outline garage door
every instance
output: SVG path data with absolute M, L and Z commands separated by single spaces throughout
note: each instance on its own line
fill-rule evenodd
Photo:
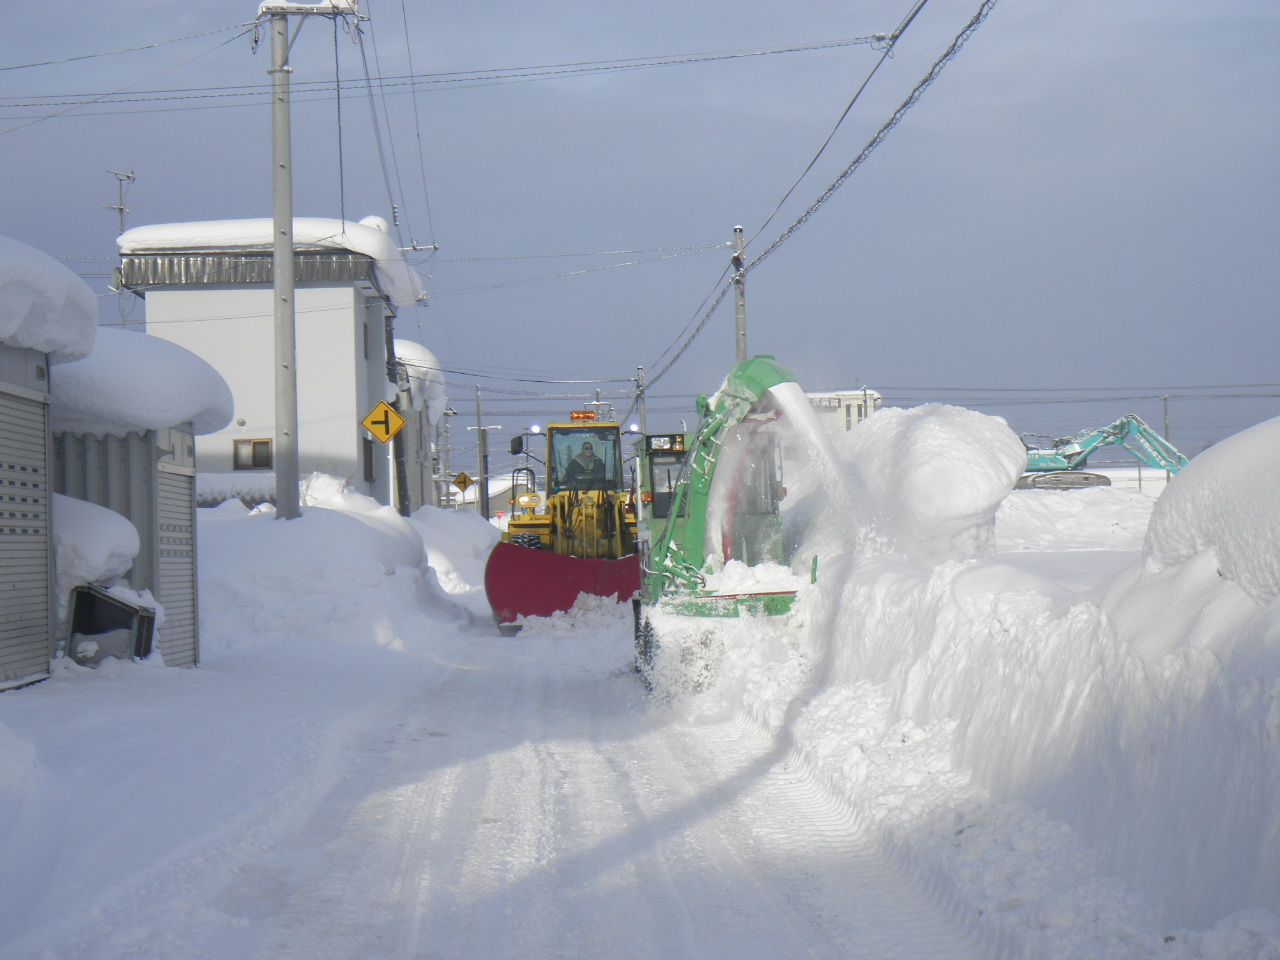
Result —
M 50 629 L 49 612 L 50 489 L 47 468 L 46 404 L 0 392 L 0 689 L 39 679 L 48 674 Z

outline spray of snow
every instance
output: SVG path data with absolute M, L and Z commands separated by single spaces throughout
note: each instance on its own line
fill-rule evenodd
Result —
M 97 320 L 97 299 L 90 287 L 72 271 L 49 256 L 12 238 L 0 235 L 0 342 L 16 347 L 48 353 L 55 364 L 75 360 L 87 355 L 93 346 Z
M 51 412 L 54 432 L 118 435 L 191 423 L 194 434 L 202 435 L 220 430 L 230 422 L 234 404 L 229 386 L 210 364 L 181 346 L 143 333 L 104 328 L 99 331 L 91 353 L 83 359 L 62 365 L 53 375 Z

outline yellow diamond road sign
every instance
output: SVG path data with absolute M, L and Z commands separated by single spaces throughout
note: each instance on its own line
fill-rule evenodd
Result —
M 454 479 L 454 485 L 464 492 L 475 482 L 464 472 L 460 472 Z
M 376 439 L 385 444 L 398 433 L 405 423 L 404 418 L 388 404 L 384 401 L 380 401 L 365 417 L 361 423 Z

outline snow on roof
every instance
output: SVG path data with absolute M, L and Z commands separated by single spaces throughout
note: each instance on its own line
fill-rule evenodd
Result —
M 53 363 L 61 363 L 78 359 L 88 354 L 93 345 L 98 313 L 97 299 L 91 288 L 71 270 L 46 254 L 7 236 L 0 236 L 0 341 L 13 346 L 48 353 Z
M 424 293 L 420 277 L 405 261 L 390 232 L 390 227 L 382 217 L 365 217 L 360 223 L 327 218 L 294 218 L 294 244 L 296 250 L 346 250 L 371 257 L 376 261 L 376 276 L 383 293 L 397 308 L 418 301 Z M 257 218 L 148 225 L 132 228 L 121 235 L 117 242 L 121 255 L 184 251 L 271 250 L 273 243 L 273 221 L 269 218 Z
M 1280 418 L 1271 419 L 1232 436 L 1201 453 L 1172 478 L 1153 511 L 1144 552 L 1162 568 L 1178 564 L 1209 548 L 1214 550 L 1220 575 L 1236 583 L 1259 604 L 1267 604 L 1280 594 L 1280 486 L 1275 479 L 1280 471 Z
M 426 407 L 428 422 L 434 423 L 443 415 L 446 401 L 445 394 L 445 379 L 438 360 L 427 348 L 414 341 L 395 339 L 394 344 L 395 357 L 405 366 L 409 379 L 411 404 L 416 411 Z
M 230 421 L 234 408 L 230 388 L 210 364 L 181 346 L 147 334 L 100 327 L 92 354 L 78 361 L 62 365 L 51 377 L 51 412 L 54 431 L 118 436 L 133 431 L 164 428 L 191 422 L 197 436 L 220 430 Z

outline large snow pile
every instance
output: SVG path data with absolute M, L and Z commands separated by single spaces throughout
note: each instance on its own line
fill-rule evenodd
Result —
M 420 642 L 422 617 L 453 627 L 470 621 L 466 609 L 454 603 L 429 564 L 417 526 L 390 508 L 352 490 L 336 479 L 315 474 L 307 479 L 301 517 L 278 522 L 274 508 L 266 504 L 251 511 L 236 499 L 198 511 L 202 617 L 202 646 L 215 651 L 295 637 L 300 624 L 306 623 L 313 642 L 373 642 L 391 649 L 404 649 Z M 436 563 L 448 565 L 448 555 L 439 550 Z
M 293 225 L 295 250 L 345 250 L 371 257 L 376 262 L 376 276 L 383 294 L 397 306 L 406 306 L 418 301 L 424 293 L 420 277 L 405 261 L 384 218 L 366 217 L 358 223 L 328 218 L 294 218 Z M 117 239 L 121 255 L 182 251 L 222 251 L 235 250 L 270 251 L 273 245 L 273 221 L 268 218 L 257 218 L 148 225 L 129 229 Z
M 9 237 L 0 235 L 0 341 L 15 347 L 49 353 L 53 362 L 58 363 L 78 359 L 88 354 L 93 345 L 98 313 L 97 299 L 90 287 L 68 268 L 42 252 Z
M 444 413 L 447 403 L 445 395 L 446 383 L 440 364 L 432 352 L 417 342 L 396 338 L 394 345 L 396 358 L 405 366 L 408 375 L 411 404 L 415 410 L 426 410 L 429 423 L 436 423 Z
M 1205 467 L 1175 476 L 1153 522 L 1146 563 L 1137 549 L 1151 506 L 1131 491 L 1009 492 L 1020 469 L 1021 445 L 999 420 L 937 407 L 879 413 L 854 430 L 844 448 L 849 470 L 872 495 L 867 505 L 829 504 L 825 525 L 849 530 L 847 552 L 822 557 L 818 585 L 802 591 L 788 630 L 752 620 L 698 626 L 683 646 L 713 666 L 697 693 L 682 692 L 689 710 L 721 712 L 745 709 L 761 726 L 792 743 L 792 758 L 849 801 L 859 817 L 928 870 L 938 870 L 1024 955 L 1060 958 L 1115 956 L 1250 958 L 1280 954 L 1280 878 L 1280 607 L 1251 596 L 1234 578 L 1260 589 L 1277 568 L 1275 470 L 1280 464 L 1280 433 L 1274 422 L 1244 434 Z M 1056 524 L 1062 532 L 1051 549 L 1084 551 L 1078 577 L 1049 578 L 1020 560 L 1036 533 Z M 1155 901 L 1165 927 L 1135 927 L 1143 896 Z M 1229 510 L 1220 503 L 1226 476 L 1235 474 Z M 1215 548 L 1228 550 L 1234 561 L 1219 572 Z M 1010 531 L 1010 553 L 995 538 L 1002 528 Z
M 191 423 L 195 435 L 210 434 L 228 425 L 234 409 L 230 388 L 210 364 L 179 345 L 142 333 L 103 328 L 98 333 L 91 355 L 61 366 L 53 377 L 51 414 L 54 432 L 118 435 Z
M 870 498 L 861 519 L 865 539 L 898 552 L 924 566 L 991 555 L 994 550 L 994 519 L 999 506 L 1027 465 L 1024 445 L 1002 420 L 957 407 L 933 404 L 911 409 L 883 408 L 861 424 L 859 429 L 842 435 L 844 454 Z
M 1182 564 L 1207 551 L 1212 551 L 1220 574 L 1240 586 L 1256 603 L 1267 604 L 1280 594 L 1280 475 L 1280 417 L 1235 435 L 1197 456 L 1180 474 L 1161 499 L 1152 517 L 1146 552 L 1155 565 L 1163 569 Z

